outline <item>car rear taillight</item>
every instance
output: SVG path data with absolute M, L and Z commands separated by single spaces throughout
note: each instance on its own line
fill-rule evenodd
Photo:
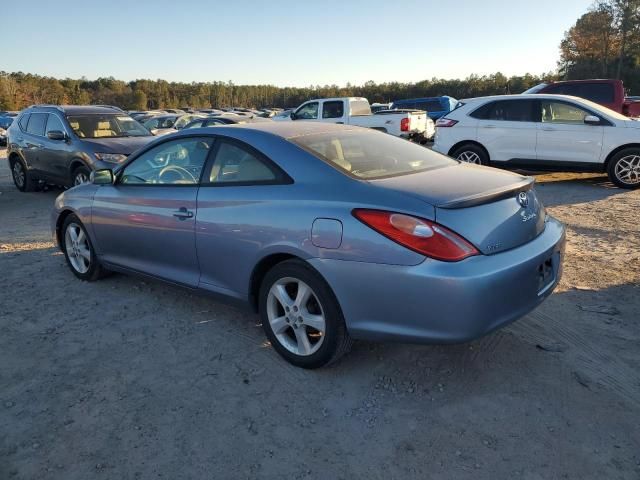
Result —
M 436 123 L 436 127 L 452 127 L 458 123 L 458 121 L 450 119 L 444 118 L 439 118 Z
M 434 222 L 404 214 L 380 210 L 354 209 L 352 213 L 359 220 L 374 230 L 401 245 L 423 255 L 439 260 L 452 262 L 459 261 L 471 256 L 480 254 L 478 250 L 466 240 L 454 232 Z
M 401 131 L 409 131 L 410 118 L 404 118 L 402 120 L 401 118 L 400 127 Z

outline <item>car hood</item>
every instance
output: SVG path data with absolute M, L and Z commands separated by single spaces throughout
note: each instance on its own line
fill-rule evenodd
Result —
M 109 153 L 115 153 L 129 155 L 150 142 L 154 140 L 155 136 L 149 136 L 131 137 L 111 138 L 81 139 L 84 143 L 92 145 L 96 152 Z
M 386 188 L 420 199 L 435 207 L 435 220 L 461 235 L 471 242 L 484 254 L 491 254 L 517 247 L 530 241 L 544 230 L 546 213 L 533 188 L 534 178 L 492 168 L 463 163 L 414 174 L 373 181 L 369 182 L 379 187 Z

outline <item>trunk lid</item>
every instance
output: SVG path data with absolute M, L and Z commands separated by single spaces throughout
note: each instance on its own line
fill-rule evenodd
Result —
M 517 247 L 530 241 L 536 237 L 544 230 L 545 212 L 532 187 L 534 182 L 532 178 L 496 169 L 467 164 L 461 164 L 415 174 L 372 181 L 371 183 L 384 188 L 388 188 L 425 201 L 435 207 L 435 221 L 459 234 L 475 245 L 484 254 L 491 254 Z

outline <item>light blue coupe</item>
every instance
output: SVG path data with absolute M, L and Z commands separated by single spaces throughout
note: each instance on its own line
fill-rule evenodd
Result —
M 535 194 L 531 177 L 459 162 L 409 142 L 375 131 L 340 125 L 306 122 L 276 122 L 194 129 L 162 137 L 130 156 L 117 169 L 95 171 L 92 182 L 71 189 L 58 196 L 52 218 L 53 233 L 73 273 L 82 280 L 95 280 L 108 271 L 137 273 L 214 293 L 248 304 L 260 313 L 265 332 L 273 347 L 292 364 L 307 368 L 317 368 L 334 361 L 349 349 L 352 338 L 427 343 L 463 342 L 485 334 L 520 317 L 539 305 L 553 290 L 560 278 L 565 236 L 563 225 L 546 214 Z

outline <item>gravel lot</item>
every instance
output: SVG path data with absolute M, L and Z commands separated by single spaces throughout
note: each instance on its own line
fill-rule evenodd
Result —
M 333 368 L 308 372 L 288 366 L 266 343 L 256 316 L 178 288 L 118 274 L 96 283 L 82 283 L 73 276 L 50 241 L 48 219 L 51 204 L 59 191 L 20 194 L 11 182 L 4 150 L 0 150 L 0 479 L 242 479 L 265 478 L 318 479 L 513 479 L 640 479 L 640 273 L 640 193 L 614 189 L 602 175 L 555 174 L 538 176 L 538 191 L 551 213 L 569 226 L 564 278 L 556 293 L 537 310 L 511 326 L 472 343 L 455 346 L 421 346 L 357 343 L 351 354 Z

